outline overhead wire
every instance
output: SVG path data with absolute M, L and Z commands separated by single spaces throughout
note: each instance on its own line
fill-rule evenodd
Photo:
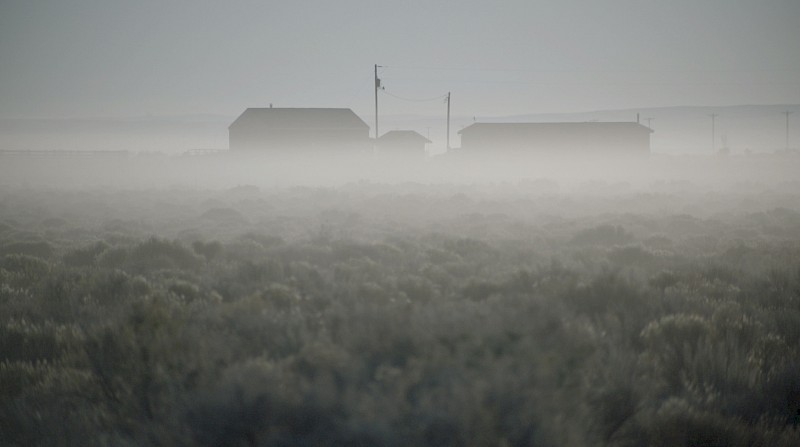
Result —
M 379 91 L 381 91 L 385 94 L 394 98 L 406 101 L 413 102 L 428 102 L 436 100 L 445 99 L 447 96 L 447 94 L 438 95 L 438 96 L 430 98 L 408 98 L 396 95 L 389 92 L 383 88 Z
M 443 94 L 428 98 L 411 98 L 398 95 L 391 93 L 386 90 L 385 86 L 381 85 L 379 90 L 388 96 L 404 101 L 413 102 L 429 102 L 437 100 L 446 99 L 448 95 L 447 94 Z M 381 70 L 381 74 L 383 74 L 383 69 L 391 67 L 385 66 L 380 66 Z
M 660 69 L 589 69 L 585 68 L 579 69 L 543 69 L 539 68 L 535 69 L 520 68 L 480 67 L 455 67 L 415 66 L 385 65 L 381 67 L 402 70 L 446 71 L 485 72 L 518 72 L 541 73 L 750 73 L 773 72 L 797 72 L 797 70 L 790 68 L 764 68 L 731 70 L 727 69 L 699 69 L 695 68 L 687 69 L 668 68 Z
M 394 74 L 390 77 L 395 78 L 438 83 L 445 82 L 452 84 L 540 85 L 615 86 L 702 86 L 706 85 L 721 86 L 748 86 L 757 85 L 790 86 L 800 84 L 797 80 L 777 79 L 770 79 L 753 81 L 733 80 L 724 81 L 712 80 L 683 80 L 671 79 L 643 81 L 639 80 L 609 79 L 573 80 L 519 79 L 435 79 L 417 76 L 411 78 L 401 75 Z M 570 70 L 526 69 L 520 68 L 456 67 L 404 66 L 393 65 L 381 67 L 402 71 L 437 71 L 441 72 L 506 73 L 551 74 L 598 74 L 617 75 L 639 73 L 660 73 L 665 74 L 688 73 L 787 73 L 793 70 L 787 69 L 723 70 L 700 70 L 696 69 L 688 70 L 675 69 L 655 70 L 628 70 L 624 69 L 612 70 L 598 70 L 594 69 Z

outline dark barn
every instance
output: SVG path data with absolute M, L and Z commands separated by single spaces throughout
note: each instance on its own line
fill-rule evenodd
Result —
M 229 127 L 229 146 L 231 151 L 260 151 L 266 153 L 277 153 L 290 154 L 295 151 L 344 151 L 353 153 L 370 149 L 369 126 L 350 109 L 342 108 L 247 108 Z
M 514 153 L 536 155 L 550 155 L 554 156 L 579 154 L 584 155 L 647 155 L 650 151 L 650 139 L 651 129 L 635 122 L 582 122 L 580 123 L 475 123 L 461 130 L 461 148 L 465 154 L 477 154 Z

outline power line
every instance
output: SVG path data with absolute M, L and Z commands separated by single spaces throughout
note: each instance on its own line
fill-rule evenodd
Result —
M 800 81 L 782 81 L 778 82 L 772 81 L 683 81 L 629 81 L 609 80 L 573 81 L 555 80 L 551 81 L 543 80 L 490 80 L 468 79 L 444 79 L 417 77 L 404 77 L 395 75 L 383 78 L 388 80 L 397 79 L 412 81 L 423 81 L 428 83 L 469 84 L 521 85 L 562 86 L 640 86 L 647 87 L 670 86 L 706 86 L 729 87 L 740 86 L 744 87 L 760 85 L 771 86 L 791 86 L 800 85 Z
M 784 69 L 730 70 L 663 69 L 659 70 L 624 70 L 573 69 L 553 70 L 514 68 L 480 68 L 458 67 L 406 66 L 381 66 L 390 69 L 391 74 L 383 79 L 397 79 L 429 82 L 469 84 L 494 84 L 556 86 L 637 86 L 649 87 L 670 86 L 706 86 L 725 87 L 765 85 L 772 86 L 791 86 L 800 85 L 799 81 L 792 79 L 773 79 L 751 80 L 732 79 L 725 81 L 704 79 L 686 80 L 669 78 L 673 75 L 683 73 L 710 74 L 729 73 L 733 74 L 752 73 L 791 73 L 800 71 Z M 596 77 L 590 80 L 538 79 L 508 79 L 508 75 L 516 73 L 536 77 L 536 75 L 592 75 Z M 414 72 L 438 72 L 442 75 L 459 73 L 472 73 L 480 78 L 480 72 L 488 75 L 491 79 L 466 79 L 461 76 L 455 78 L 439 79 L 421 74 L 410 74 Z M 666 77 L 661 80 L 624 79 L 625 77 L 644 74 L 653 75 L 661 74 Z M 607 79 L 596 79 L 599 74 L 614 77 Z
M 406 101 L 413 102 L 428 102 L 436 100 L 439 100 L 447 98 L 448 94 L 439 95 L 435 97 L 429 98 L 408 98 L 395 95 L 387 91 L 384 87 L 382 90 L 385 94 L 394 98 Z
M 552 69 L 548 70 L 538 69 L 514 68 L 488 68 L 466 67 L 446 67 L 424 66 L 402 66 L 394 65 L 388 66 L 386 65 L 382 67 L 400 70 L 443 71 L 460 71 L 483 72 L 517 72 L 540 73 L 755 73 L 774 72 L 791 73 L 798 72 L 798 70 L 786 68 L 768 69 L 731 70 L 721 69 L 625 69 L 610 70 L 590 69 Z

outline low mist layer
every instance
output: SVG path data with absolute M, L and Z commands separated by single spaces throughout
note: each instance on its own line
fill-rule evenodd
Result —
M 794 183 L 800 164 L 800 156 L 793 151 L 769 154 L 697 156 L 616 156 L 605 154 L 585 154 L 568 158 L 548 156 L 528 156 L 518 153 L 493 153 L 485 155 L 455 151 L 447 155 L 428 158 L 366 152 L 334 155 L 322 152 L 293 156 L 263 155 L 244 153 L 215 152 L 178 156 L 155 154 L 133 154 L 124 152 L 26 153 L 0 155 L 0 185 L 11 186 L 21 185 L 75 188 L 102 187 L 139 189 L 156 187 L 227 188 L 242 185 L 265 187 L 310 186 L 340 186 L 356 182 L 386 183 L 457 184 L 515 183 L 533 181 L 555 182 L 563 193 L 583 184 L 594 182 L 626 184 L 635 190 L 645 190 L 683 183 L 687 189 L 723 188 L 754 183 L 771 187 L 785 182 Z
M 239 178 L 181 159 L 148 160 L 136 171 L 117 171 L 119 187 L 89 187 L 113 180 L 109 172 L 84 171 L 81 178 L 49 178 L 70 188 L 36 185 L 0 186 L 0 437 L 12 445 L 479 445 L 798 445 L 800 310 L 800 187 L 778 173 L 770 178 L 756 163 L 776 163 L 756 158 L 751 165 L 710 158 L 692 167 L 689 178 L 650 177 L 646 168 L 610 176 L 478 182 L 459 173 L 460 184 L 348 182 L 330 186 L 287 185 L 212 187 Z M 165 174 L 188 162 L 199 186 L 164 187 Z M 235 168 L 254 176 L 263 170 L 241 162 Z M 724 181 L 699 175 L 712 166 Z

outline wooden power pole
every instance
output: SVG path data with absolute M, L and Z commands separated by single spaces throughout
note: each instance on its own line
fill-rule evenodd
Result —
M 783 113 L 786 117 L 786 133 L 785 137 L 786 151 L 789 151 L 789 117 L 793 112 L 788 111 L 784 111 Z
M 450 99 L 451 95 L 449 91 L 447 94 L 447 113 L 446 136 L 446 149 L 449 153 L 450 149 Z
M 374 83 L 375 105 L 375 135 L 376 145 L 379 136 L 378 119 L 378 91 L 381 86 L 381 82 L 378 77 L 377 70 L 380 66 L 376 64 L 374 66 Z
M 709 116 L 711 117 L 712 121 L 712 153 L 715 152 L 715 119 L 720 115 L 716 114 L 710 114 Z

